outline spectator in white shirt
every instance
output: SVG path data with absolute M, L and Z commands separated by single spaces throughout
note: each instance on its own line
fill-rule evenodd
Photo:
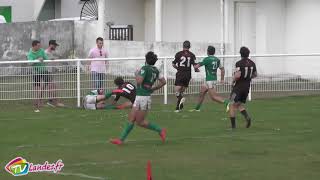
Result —
M 93 60 L 92 59 L 90 69 L 91 67 L 91 72 L 93 83 L 93 88 L 96 89 L 102 89 L 104 84 L 106 71 L 107 66 L 106 61 L 99 61 Z M 103 47 L 104 40 L 100 37 L 99 36 L 96 40 L 96 47 L 92 48 L 89 53 L 89 55 L 88 57 L 93 59 L 106 58 L 108 57 L 108 53 L 107 52 Z

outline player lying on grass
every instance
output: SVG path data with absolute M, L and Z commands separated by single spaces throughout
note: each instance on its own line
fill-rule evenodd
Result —
M 206 83 L 205 84 L 201 86 L 200 95 L 198 100 L 198 104 L 196 105 L 195 109 L 190 110 L 191 112 L 195 111 L 199 112 L 202 104 L 204 100 L 205 96 L 208 92 L 212 100 L 217 102 L 219 103 L 223 103 L 227 109 L 228 111 L 228 108 L 229 100 L 225 99 L 217 94 L 216 90 L 217 78 L 217 69 L 219 68 L 221 72 L 221 79 L 220 83 L 224 84 L 224 79 L 225 71 L 221 64 L 220 60 L 216 57 L 214 56 L 215 54 L 215 48 L 212 46 L 208 46 L 207 52 L 208 56 L 208 57 L 204 58 L 203 61 L 196 65 L 195 68 L 200 68 L 201 66 L 205 66 L 206 79 Z
M 159 89 L 163 87 L 166 83 L 165 78 L 160 75 L 159 70 L 154 66 L 157 60 L 157 55 L 152 52 L 148 52 L 146 55 L 146 65 L 142 67 L 139 71 L 136 72 L 137 91 L 137 95 L 131 111 L 128 116 L 128 121 L 126 126 L 121 133 L 120 138 L 112 139 L 110 141 L 112 144 L 121 145 L 125 140 L 136 124 L 141 127 L 157 132 L 160 136 L 163 142 L 165 142 L 166 134 L 166 130 L 160 127 L 156 124 L 148 121 L 146 118 L 147 113 L 151 108 L 151 95 L 154 91 Z M 153 86 L 157 79 L 159 82 L 157 85 Z
M 84 97 L 83 104 L 84 108 L 87 109 L 93 110 L 100 109 L 120 109 L 131 108 L 136 96 L 136 87 L 132 84 L 129 82 L 124 82 L 123 78 L 119 77 L 118 77 L 114 80 L 115 86 L 119 87 L 111 92 L 105 92 L 102 90 L 94 90 Z M 114 100 L 111 105 L 107 105 L 105 104 L 105 100 L 111 97 L 112 95 L 116 96 Z M 117 101 L 119 100 L 121 96 L 124 97 L 130 101 L 128 101 L 120 105 L 116 105 Z
M 241 56 L 241 60 L 236 63 L 236 71 L 235 71 L 233 79 L 234 79 L 234 84 L 230 97 L 231 102 L 229 116 L 230 114 L 231 125 L 232 129 L 236 128 L 236 121 L 235 114 L 236 116 L 236 111 L 239 110 L 241 114 L 245 117 L 247 123 L 246 126 L 248 129 L 251 125 L 251 119 L 246 110 L 244 106 L 245 103 L 248 96 L 249 91 L 251 83 L 251 80 L 256 77 L 257 77 L 257 71 L 255 63 L 251 60 L 249 58 L 250 50 L 246 47 L 241 47 L 240 52 Z

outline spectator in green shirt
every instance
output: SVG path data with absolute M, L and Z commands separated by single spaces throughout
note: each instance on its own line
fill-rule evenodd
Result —
M 36 99 L 34 103 L 35 107 L 35 112 L 40 112 L 39 107 L 40 109 L 41 104 L 41 100 L 44 90 L 45 87 L 47 87 L 50 91 L 52 82 L 52 76 L 49 74 L 45 64 L 43 61 L 48 59 L 48 58 L 45 52 L 41 47 L 40 41 L 36 40 L 32 42 L 32 47 L 29 52 L 28 51 L 27 57 L 29 61 L 34 61 L 38 60 L 40 62 L 36 62 L 32 64 L 34 73 L 33 77 L 34 83 L 34 88 L 36 95 Z M 43 84 L 46 86 L 41 86 Z

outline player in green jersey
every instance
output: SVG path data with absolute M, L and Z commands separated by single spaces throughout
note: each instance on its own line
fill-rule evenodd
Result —
M 111 139 L 110 141 L 112 144 L 121 145 L 125 140 L 134 127 L 134 123 L 141 127 L 155 131 L 159 134 L 163 142 L 165 142 L 166 134 L 166 130 L 160 127 L 156 124 L 146 120 L 147 111 L 151 109 L 151 95 L 154 91 L 159 89 L 163 87 L 166 83 L 166 79 L 161 75 L 159 71 L 154 65 L 158 59 L 157 60 L 157 55 L 152 52 L 148 52 L 146 55 L 146 65 L 141 68 L 136 74 L 137 90 L 136 94 L 136 98 L 131 111 L 128 117 L 128 121 L 126 126 L 121 134 L 120 138 Z M 159 80 L 159 84 L 153 86 L 157 80 Z
M 208 46 L 207 52 L 208 56 L 208 57 L 204 58 L 203 61 L 196 65 L 195 68 L 198 68 L 202 66 L 205 66 L 206 79 L 206 83 L 201 87 L 200 94 L 198 101 L 198 103 L 195 108 L 195 109 L 190 110 L 191 112 L 195 111 L 199 112 L 202 104 L 204 100 L 206 93 L 210 92 L 209 93 L 209 94 L 212 100 L 217 102 L 219 103 L 223 103 L 227 109 L 228 112 L 228 108 L 229 100 L 225 99 L 217 94 L 216 90 L 217 78 L 217 70 L 220 69 L 221 73 L 221 78 L 220 83 L 224 84 L 224 79 L 225 71 L 221 64 L 220 60 L 216 57 L 214 56 L 215 54 L 215 48 L 212 46 Z

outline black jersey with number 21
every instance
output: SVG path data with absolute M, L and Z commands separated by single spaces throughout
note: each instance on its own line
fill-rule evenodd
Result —
M 183 50 L 185 51 L 181 51 L 176 54 L 175 57 L 174 61 L 171 63 L 174 64 L 178 67 L 177 68 L 178 72 L 191 72 L 191 65 L 192 67 L 195 63 L 196 58 L 194 54 L 188 50 Z

